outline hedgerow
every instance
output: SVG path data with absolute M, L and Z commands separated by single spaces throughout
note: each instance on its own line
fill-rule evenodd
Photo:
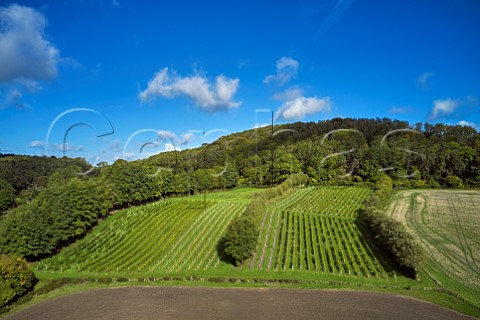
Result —
M 393 185 L 391 178 L 387 176 L 383 176 L 378 182 L 375 187 L 375 191 L 373 192 L 361 217 L 369 226 L 372 232 L 377 245 L 391 255 L 407 276 L 410 276 L 414 278 L 418 277 L 418 272 L 423 260 L 423 251 L 412 236 L 401 223 L 388 216 L 383 209 L 392 191 Z

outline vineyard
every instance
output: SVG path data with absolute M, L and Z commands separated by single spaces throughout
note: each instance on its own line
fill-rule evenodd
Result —
M 321 187 L 300 189 L 271 208 L 267 209 L 261 224 L 258 249 L 251 261 L 249 268 L 263 270 L 293 270 L 319 271 L 370 277 L 385 276 L 386 272 L 370 250 L 362 235 L 355 225 L 355 219 L 357 212 L 368 197 L 371 191 L 367 188 L 351 187 Z
M 185 201 L 178 199 L 157 202 L 149 205 L 127 209 L 117 213 L 99 225 L 89 236 L 67 248 L 57 255 L 36 264 L 36 269 L 48 271 L 99 272 L 142 272 L 146 273 L 169 272 L 215 268 L 220 262 L 216 249 L 217 244 L 229 223 L 234 217 L 242 213 L 245 208 L 245 204 L 229 202 L 208 202 L 205 209 L 203 201 Z

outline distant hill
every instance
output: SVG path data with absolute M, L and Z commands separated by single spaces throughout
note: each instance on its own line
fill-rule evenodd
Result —
M 308 175 L 312 183 L 322 183 L 373 180 L 383 171 L 397 180 L 431 180 L 448 187 L 447 177 L 457 176 L 466 184 L 472 186 L 478 184 L 480 177 L 480 135 L 475 129 L 467 126 L 438 124 L 418 123 L 411 125 L 407 122 L 385 118 L 369 119 L 336 118 L 329 120 L 316 122 L 300 122 L 252 129 L 222 137 L 210 144 L 194 149 L 161 153 L 140 162 L 153 168 L 169 168 L 176 172 L 200 172 L 210 168 L 219 174 L 226 167 L 227 172 L 233 170 L 238 177 L 238 183 L 247 186 L 267 186 L 280 183 L 293 173 L 302 172 Z

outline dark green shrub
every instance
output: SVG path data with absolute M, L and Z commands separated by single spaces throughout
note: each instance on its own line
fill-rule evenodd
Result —
M 449 188 L 462 188 L 464 187 L 462 179 L 456 176 L 450 175 L 445 178 L 444 181 L 445 186 Z
M 0 255 L 0 307 L 1 307 L 18 298 L 32 288 L 35 283 L 35 279 L 33 271 L 30 268 L 27 262 L 23 258 Z
M 243 261 L 251 256 L 255 251 L 257 239 L 257 230 L 255 222 L 246 217 L 241 217 L 234 220 L 229 226 L 225 235 L 220 242 L 219 249 L 221 255 L 225 255 L 224 260 L 230 261 L 236 266 L 240 265 Z

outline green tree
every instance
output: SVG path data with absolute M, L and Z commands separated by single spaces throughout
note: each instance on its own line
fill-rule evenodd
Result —
M 257 238 L 257 232 L 255 223 L 247 217 L 240 217 L 233 221 L 228 228 L 225 235 L 220 242 L 219 251 L 220 254 L 225 260 L 233 262 L 234 265 L 238 266 L 246 259 L 253 255 L 256 246 Z
M 11 207 L 14 201 L 15 195 L 15 191 L 13 187 L 7 182 L 4 180 L 0 179 L 0 212 L 4 211 Z

